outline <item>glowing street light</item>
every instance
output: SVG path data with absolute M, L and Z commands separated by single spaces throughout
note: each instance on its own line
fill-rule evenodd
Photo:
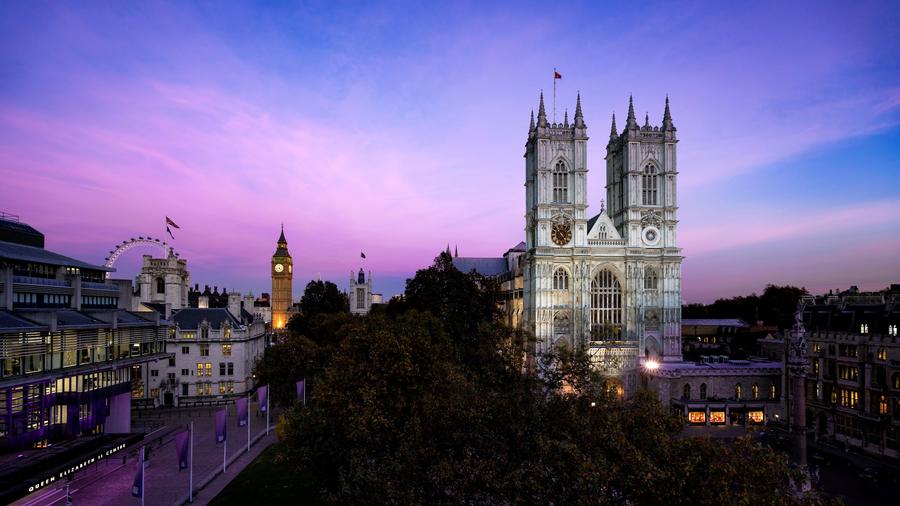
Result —
M 658 361 L 652 359 L 645 361 L 644 366 L 645 368 L 650 371 L 654 371 L 658 369 L 659 365 Z

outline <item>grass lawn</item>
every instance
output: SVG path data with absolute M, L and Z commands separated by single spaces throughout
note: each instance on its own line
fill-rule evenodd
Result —
M 275 463 L 275 456 L 280 444 L 275 444 L 266 449 L 217 495 L 209 504 L 216 506 L 259 504 L 308 504 L 318 502 L 303 484 L 302 477 L 295 472 Z

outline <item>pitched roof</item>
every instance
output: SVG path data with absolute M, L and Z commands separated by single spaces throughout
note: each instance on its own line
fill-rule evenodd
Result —
M 0 310 L 0 332 L 11 331 L 32 331 L 46 329 L 47 327 L 27 319 L 5 310 Z
M 238 327 L 242 324 L 225 308 L 185 308 L 173 312 L 170 320 L 183 329 L 192 329 L 199 328 L 202 321 L 206 320 L 212 328 L 222 328 L 225 323 L 229 323 L 232 327 Z
M 487 258 L 465 257 L 458 257 L 453 259 L 454 266 L 462 272 L 467 273 L 474 271 L 485 276 L 493 276 L 502 274 L 508 271 L 507 262 L 505 258 Z
M 43 249 L 37 247 L 3 241 L 0 241 L 0 259 L 5 259 L 46 264 L 69 267 L 112 272 L 114 269 L 103 266 L 94 265 Z
M 524 252 L 526 249 L 526 245 L 524 241 L 520 241 L 518 244 L 508 250 L 508 252 Z

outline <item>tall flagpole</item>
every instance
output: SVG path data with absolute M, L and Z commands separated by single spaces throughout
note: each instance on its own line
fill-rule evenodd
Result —
M 555 67 L 554 66 L 553 85 L 553 123 L 556 123 L 556 115 L 555 117 L 556 111 L 556 77 L 557 71 Z
M 226 439 L 223 443 L 223 474 L 225 473 L 226 469 L 226 465 L 227 445 L 227 437 Z
M 271 392 L 268 392 L 268 387 L 267 385 L 266 410 L 266 429 L 265 433 L 267 437 L 269 430 L 269 399 Z
M 250 423 L 249 408 L 250 396 L 250 392 L 248 391 L 247 401 L 248 411 L 246 418 L 247 420 L 247 451 L 249 455 L 250 447 L 251 436 Z
M 145 467 L 144 463 L 145 455 L 145 447 L 142 446 L 141 451 L 140 463 L 141 469 L 141 506 L 144 506 L 145 491 Z
M 193 421 L 190 424 L 190 445 L 189 458 L 190 462 L 189 473 L 189 502 L 193 502 L 192 498 L 193 486 L 193 437 L 194 439 L 193 430 Z

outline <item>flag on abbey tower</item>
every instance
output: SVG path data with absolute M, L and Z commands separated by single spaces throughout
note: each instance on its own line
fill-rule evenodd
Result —
M 180 229 L 180 227 L 171 219 L 167 216 L 165 218 L 167 227 L 169 225 L 170 225 L 175 228 Z
M 562 79 L 562 75 L 559 72 L 554 70 L 554 79 Z

